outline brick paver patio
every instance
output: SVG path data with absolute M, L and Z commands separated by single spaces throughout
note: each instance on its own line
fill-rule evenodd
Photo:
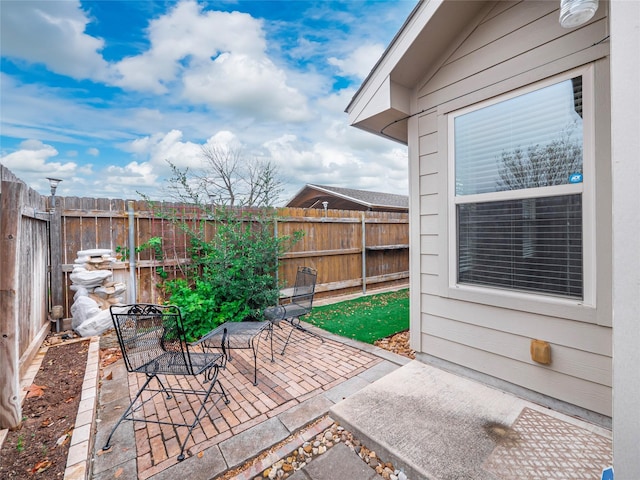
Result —
M 360 350 L 327 338 L 323 343 L 311 336 L 294 333 L 298 341 L 288 346 L 284 356 L 280 354 L 283 342 L 283 332 L 275 328 L 274 355 L 275 362 L 271 362 L 269 343 L 263 336 L 258 353 L 258 386 L 253 386 L 253 356 L 251 350 L 232 350 L 232 359 L 221 372 L 220 379 L 231 402 L 227 405 L 216 396 L 217 403 L 194 431 L 186 446 L 187 456 L 195 455 L 235 435 L 270 419 L 324 392 L 370 368 L 383 360 Z M 170 426 L 145 423 L 135 423 L 135 443 L 137 452 L 137 477 L 144 480 L 176 464 L 181 442 L 186 436 L 186 427 L 175 428 Z M 194 409 L 200 407 L 196 400 L 180 394 L 169 400 L 158 394 L 145 410 L 146 416 L 163 420 L 169 418 L 182 422 L 195 417 Z M 145 379 L 144 375 L 128 375 L 130 395 L 134 394 Z M 180 382 L 191 382 L 191 389 L 199 387 L 194 379 L 180 379 Z

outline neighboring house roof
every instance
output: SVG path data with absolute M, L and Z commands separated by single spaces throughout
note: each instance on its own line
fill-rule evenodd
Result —
M 330 209 L 356 210 L 395 211 L 408 212 L 408 196 L 395 194 L 319 185 L 307 184 L 285 205 L 289 207 L 323 209 L 322 203 L 326 201 Z

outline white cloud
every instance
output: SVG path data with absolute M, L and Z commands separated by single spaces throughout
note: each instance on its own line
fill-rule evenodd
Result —
M 117 190 L 123 187 L 147 187 L 156 185 L 158 181 L 159 177 L 154 171 L 153 166 L 148 162 L 143 162 L 139 163 L 134 161 L 123 167 L 115 166 L 109 166 L 104 172 L 106 176 L 102 185 L 109 185 Z
M 100 152 L 98 148 L 93 147 L 88 149 L 87 149 L 86 153 L 89 155 L 96 157 L 99 156 Z
M 287 85 L 286 74 L 266 58 L 253 58 L 247 55 L 226 53 L 221 55 L 214 61 L 202 68 L 188 72 L 184 77 L 184 97 L 195 103 L 204 103 L 233 108 L 239 113 L 264 119 L 280 120 L 292 122 L 310 119 L 310 113 L 307 108 L 305 97 L 293 88 Z
M 139 157 L 148 159 L 146 163 L 153 167 L 155 171 L 167 173 L 169 169 L 167 161 L 182 169 L 186 168 L 195 169 L 201 168 L 203 163 L 202 150 L 203 144 L 189 141 L 183 141 L 183 132 L 175 129 L 167 133 L 160 133 L 134 140 L 127 145 L 127 149 Z M 217 145 L 238 147 L 243 148 L 236 136 L 231 131 L 220 131 L 206 140 L 205 145 Z
M 90 20 L 82 9 L 79 1 L 3 1 L 2 6 L 0 42 L 3 56 L 20 59 L 30 63 L 43 63 L 51 71 L 78 79 L 107 79 L 108 65 L 99 53 L 104 46 L 104 41 L 86 34 L 85 29 Z
M 207 104 L 213 107 L 227 107 L 247 116 L 278 120 L 299 121 L 309 117 L 305 96 L 288 84 L 286 72 L 278 67 L 266 55 L 266 42 L 261 22 L 247 14 L 236 12 L 203 11 L 201 6 L 192 1 L 183 1 L 165 15 L 151 22 L 148 29 L 151 47 L 140 55 L 125 58 L 114 66 L 120 76 L 116 83 L 123 88 L 160 94 L 164 94 L 179 88 L 182 92 L 182 97 L 194 104 Z
M 349 52 L 347 56 L 343 58 L 329 57 L 328 63 L 337 67 L 342 75 L 355 77 L 359 79 L 363 79 L 369 74 L 375 63 L 381 56 L 384 51 L 384 46 L 380 44 L 365 44 Z
M 38 140 L 29 139 L 22 142 L 19 146 L 19 150 L 0 157 L 0 161 L 5 167 L 10 169 L 16 176 L 32 187 L 37 189 L 42 192 L 47 192 L 48 188 L 48 183 L 45 177 L 51 177 L 63 179 L 63 180 L 72 178 L 79 170 L 77 163 L 69 161 L 54 161 L 52 160 L 60 154 L 53 146 L 45 144 Z M 85 166 L 83 170 L 87 174 L 91 172 L 91 166 Z

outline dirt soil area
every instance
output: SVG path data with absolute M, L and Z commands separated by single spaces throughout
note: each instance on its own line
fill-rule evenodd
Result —
M 0 479 L 63 479 L 71 438 L 81 397 L 89 340 L 85 341 L 78 341 L 50 346 L 45 355 L 41 366 L 29 390 L 22 409 L 23 419 L 20 427 L 13 431 L 9 431 L 0 451 Z

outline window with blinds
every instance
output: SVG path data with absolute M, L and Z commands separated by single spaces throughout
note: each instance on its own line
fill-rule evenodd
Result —
M 582 182 L 583 166 L 582 78 L 579 76 L 457 115 L 453 118 L 454 140 L 455 196 L 457 247 L 457 283 L 487 286 L 579 299 L 583 299 L 583 221 Z

